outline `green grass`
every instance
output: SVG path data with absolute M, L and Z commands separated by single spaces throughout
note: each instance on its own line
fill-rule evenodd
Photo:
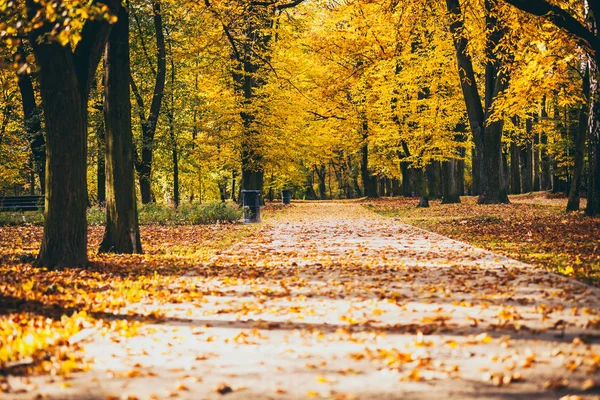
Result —
M 223 202 L 215 201 L 210 203 L 198 204 L 183 204 L 176 208 L 170 205 L 156 204 L 139 205 L 139 224 L 144 225 L 191 225 L 235 222 L 241 219 L 244 210 L 233 202 Z M 0 226 L 43 225 L 43 212 L 38 210 L 33 212 L 0 212 Z M 105 207 L 95 206 L 87 209 L 87 216 L 88 224 L 94 226 L 100 226 L 104 225 L 106 217 Z

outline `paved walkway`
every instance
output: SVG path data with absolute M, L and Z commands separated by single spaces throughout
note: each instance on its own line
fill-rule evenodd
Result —
M 598 388 L 584 393 L 580 390 L 600 381 L 600 292 L 585 285 L 536 270 L 529 266 L 374 214 L 354 203 L 307 203 L 294 205 L 291 210 L 267 222 L 259 234 L 218 255 L 209 265 L 202 265 L 169 290 L 191 290 L 199 293 L 197 302 L 182 304 L 139 303 L 122 312 L 127 314 L 155 312 L 163 317 L 163 323 L 141 325 L 139 336 L 93 335 L 85 346 L 87 355 L 96 359 L 90 371 L 77 375 L 69 388 L 40 384 L 40 391 L 51 399 L 165 399 L 291 399 L 314 398 L 353 399 L 482 399 L 557 399 L 566 394 L 599 394 Z

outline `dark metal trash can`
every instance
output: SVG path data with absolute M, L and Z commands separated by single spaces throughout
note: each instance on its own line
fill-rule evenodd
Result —
M 244 223 L 249 223 L 260 222 L 260 218 L 261 192 L 258 190 L 241 190 L 242 198 L 242 202 L 244 209 Z
M 282 193 L 282 204 L 285 205 L 289 205 L 291 202 L 291 190 L 282 190 L 281 195 Z

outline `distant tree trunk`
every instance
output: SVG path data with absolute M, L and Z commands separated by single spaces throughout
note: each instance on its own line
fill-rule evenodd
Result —
M 536 132 L 533 137 L 533 149 L 532 147 L 533 155 L 533 191 L 540 191 L 541 187 L 540 182 L 540 141 L 540 135 Z
M 551 189 L 551 179 L 550 166 L 551 162 L 547 147 L 548 145 L 548 140 L 546 132 L 542 131 L 540 135 L 540 139 L 541 167 L 541 177 L 540 181 L 541 185 L 541 189 L 546 191 Z M 546 108 L 546 98 L 544 97 L 542 101 L 542 106 L 541 117 L 542 121 L 547 120 L 548 116 Z
M 40 88 L 46 124 L 46 193 L 44 233 L 38 258 L 39 263 L 50 268 L 81 266 L 87 264 L 87 223 L 86 218 L 87 196 L 87 133 L 88 121 L 87 106 L 92 79 L 98 64 L 111 27 L 106 20 L 87 20 L 81 32 L 81 39 L 74 51 L 68 46 L 62 46 L 56 42 L 45 41 L 45 33 L 52 29 L 53 24 L 48 22 L 30 33 L 30 37 L 39 71 Z M 41 6 L 32 0 L 27 0 L 27 12 L 30 19 L 34 18 Z M 119 4 L 116 0 L 106 2 L 110 10 L 116 10 Z
M 318 179 L 319 197 L 322 200 L 326 200 L 327 196 L 326 191 L 326 166 L 324 165 L 314 165 L 314 170 L 317 175 Z
M 156 42 L 157 66 L 156 71 L 151 67 L 154 73 L 155 81 L 153 95 L 149 114 L 146 119 L 144 110 L 145 106 L 142 97 L 138 90 L 132 77 L 129 78 L 132 90 L 138 104 L 138 110 L 142 131 L 142 140 L 141 159 L 136 156 L 136 168 L 138 173 L 142 204 L 147 204 L 153 201 L 153 196 L 151 190 L 151 177 L 153 157 L 154 137 L 155 135 L 164 93 L 166 77 L 166 51 L 161 9 L 161 2 L 157 0 L 153 2 L 153 14 Z
M 318 199 L 318 197 L 315 191 L 313 186 L 314 184 L 314 176 L 312 172 L 313 171 L 309 171 L 311 172 L 306 174 L 306 180 L 305 199 L 308 200 L 314 200 Z
M 399 180 L 397 178 L 393 178 L 391 183 L 392 187 L 392 196 L 395 197 L 399 196 L 401 195 L 400 184 Z
M 231 176 L 232 176 L 231 195 L 232 201 L 235 202 L 237 202 L 235 192 L 236 194 L 236 182 L 237 176 L 236 171 L 232 171 Z
M 348 198 L 360 197 L 364 196 L 358 180 L 360 171 L 360 168 L 356 168 L 356 167 L 351 156 L 347 155 L 346 159 L 346 163 L 349 175 L 350 181 L 348 185 L 350 190 L 351 194 Z M 350 185 L 351 182 L 351 187 Z
M 443 182 L 442 204 L 452 204 L 461 202 L 460 197 L 458 181 L 460 177 L 458 171 L 457 165 L 458 161 L 454 159 L 450 159 L 443 162 L 442 165 L 442 171 L 443 175 L 442 184 Z
M 518 146 L 513 139 L 510 144 L 510 168 L 511 174 L 510 173 L 511 194 L 521 194 L 521 179 L 520 156 L 520 152 Z
M 579 111 L 579 119 L 577 128 L 575 131 L 574 145 L 575 144 L 574 164 L 573 175 L 566 211 L 578 211 L 580 208 L 580 198 L 581 184 L 584 166 L 584 156 L 586 135 L 588 130 L 588 120 L 589 104 L 583 104 Z M 582 91 L 587 101 L 589 101 L 590 89 L 589 67 L 586 70 L 583 81 Z
M 429 198 L 426 179 L 425 178 L 425 172 L 420 167 L 415 170 L 419 200 L 417 207 L 422 208 L 429 208 Z
M 521 178 L 522 182 L 522 189 L 523 193 L 528 193 L 532 192 L 532 166 L 531 147 L 531 143 L 528 138 L 525 143 L 520 148 L 519 157 L 520 155 L 520 163 L 522 174 Z
M 106 201 L 106 173 L 105 158 L 106 148 L 104 118 L 98 118 L 97 123 L 96 131 L 97 151 L 97 200 L 99 204 L 104 204 Z
M 45 194 L 46 157 L 46 147 L 44 135 L 41 124 L 41 119 L 40 110 L 36 103 L 35 94 L 31 77 L 27 72 L 18 74 L 18 83 L 22 99 L 23 112 L 25 124 L 25 128 L 30 145 L 33 164 L 33 169 L 38 177 L 40 184 L 41 193 Z M 26 54 L 22 46 L 18 50 L 19 59 L 18 62 L 25 62 L 26 58 Z
M 125 7 L 120 5 L 118 15 L 118 20 L 113 27 L 106 45 L 105 60 L 105 92 L 104 111 L 106 127 L 106 176 L 107 180 L 106 203 L 106 225 L 103 239 L 99 248 L 99 252 L 108 252 L 126 254 L 141 253 L 142 249 L 138 222 L 134 164 L 129 77 L 130 73 L 129 42 L 129 30 L 128 13 Z
M 169 41 L 171 72 L 170 103 L 170 107 L 167 112 L 167 115 L 169 127 L 169 135 L 171 144 L 171 148 L 173 168 L 173 202 L 175 207 L 178 207 L 180 203 L 179 178 L 178 152 L 177 139 L 175 131 L 175 98 L 174 94 L 175 88 L 175 81 L 176 71 L 174 59 L 174 55 L 172 49 L 171 41 Z
M 368 123 L 365 121 L 363 121 L 362 130 L 362 136 L 363 142 L 360 150 L 361 158 L 361 162 L 360 167 L 364 190 L 364 195 L 369 198 L 377 198 L 377 183 L 375 177 L 372 176 L 369 170 L 368 162 L 369 160 L 369 153 L 368 136 L 369 138 Z
M 434 199 L 438 199 L 442 197 L 442 187 L 441 176 L 442 174 L 441 169 L 441 165 L 439 161 L 433 161 L 426 165 L 425 169 L 427 177 L 428 189 L 428 193 L 430 198 Z
M 560 176 L 561 172 L 558 166 L 558 161 L 552 157 L 551 160 L 552 187 L 552 192 L 555 193 L 566 192 L 566 185 L 564 180 Z M 560 133 L 561 138 L 565 141 L 567 136 L 565 133 L 566 128 L 563 124 L 564 121 L 561 118 L 560 111 L 558 105 L 558 97 L 559 96 L 555 95 L 553 101 L 553 107 L 554 111 L 553 114 L 553 118 L 557 126 L 557 129 Z

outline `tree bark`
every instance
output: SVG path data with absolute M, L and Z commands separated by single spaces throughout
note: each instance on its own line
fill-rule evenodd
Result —
M 442 197 L 442 176 L 441 165 L 439 161 L 431 161 L 425 168 L 427 179 L 429 197 L 433 199 L 438 199 Z
M 532 149 L 533 153 L 533 186 L 532 191 L 541 191 L 540 178 L 540 135 L 536 132 L 533 137 L 533 145 Z
M 583 104 L 579 111 L 579 119 L 577 128 L 575 131 L 575 136 L 574 140 L 575 146 L 574 163 L 573 176 L 569 193 L 569 197 L 566 209 L 567 212 L 574 211 L 578 211 L 580 208 L 580 195 L 584 164 L 584 156 L 586 135 L 588 128 L 588 120 L 589 104 Z M 582 91 L 587 101 L 589 101 L 590 89 L 589 67 L 586 70 L 583 81 Z
M 326 174 L 327 170 L 325 165 L 314 165 L 314 169 L 316 174 L 317 174 L 318 180 L 319 196 L 320 200 L 326 200 L 327 196 L 326 189 Z
M 511 174 L 510 185 L 512 194 L 521 194 L 521 179 L 520 156 L 519 148 L 513 139 L 510 144 L 510 166 Z
M 365 121 L 363 121 L 362 128 L 362 136 L 363 142 L 360 149 L 361 159 L 360 167 L 362 182 L 363 180 L 364 195 L 369 198 L 377 198 L 377 183 L 375 177 L 372 176 L 369 170 L 369 149 L 368 140 L 369 136 L 368 123 Z
M 464 24 L 459 0 L 446 0 L 447 8 L 451 16 L 450 30 L 453 35 L 460 80 L 475 147 L 473 153 L 473 181 L 475 194 L 480 194 L 478 204 L 508 203 L 508 198 L 504 184 L 501 154 L 502 121 L 494 121 L 486 125 L 494 98 L 507 87 L 507 78 L 500 67 L 498 58 L 495 52 L 502 34 L 496 19 L 492 14 L 491 10 L 495 4 L 495 0 L 486 1 L 486 23 L 488 34 L 486 49 L 488 60 L 486 71 L 485 112 L 477 87 L 471 58 L 467 51 L 468 41 L 463 35 Z
M 87 196 L 87 125 L 88 121 L 87 106 L 91 82 L 110 31 L 111 25 L 104 19 L 86 21 L 81 33 L 81 39 L 73 52 L 69 46 L 64 47 L 57 43 L 46 40 L 45 35 L 52 30 L 53 23 L 47 22 L 30 33 L 30 39 L 39 70 L 40 88 L 46 124 L 46 180 L 44 233 L 38 258 L 38 263 L 50 268 L 82 266 L 87 264 L 87 223 L 86 218 Z M 30 19 L 34 18 L 41 6 L 33 0 L 27 0 L 27 14 Z M 105 2 L 113 12 L 119 3 L 115 0 Z
M 175 88 L 175 80 L 176 72 L 174 59 L 174 55 L 172 49 L 171 41 L 169 41 L 171 72 L 170 108 L 168 110 L 167 115 L 169 126 L 169 134 L 171 145 L 171 151 L 173 167 L 173 202 L 175 207 L 178 207 L 180 203 L 179 176 L 179 166 L 178 162 L 179 156 L 178 152 L 177 137 L 175 131 L 175 98 L 174 94 Z
M 129 30 L 128 13 L 125 7 L 121 5 L 118 12 L 118 20 L 114 25 L 109 37 L 105 52 L 105 91 L 104 112 L 106 127 L 106 150 L 105 163 L 107 183 L 106 192 L 106 225 L 103 239 L 99 248 L 99 252 L 107 252 L 129 254 L 142 252 L 137 212 L 137 200 L 135 192 L 135 178 L 129 81 L 130 71 L 129 44 Z
M 520 147 L 519 152 L 521 172 L 522 190 L 523 193 L 528 193 L 532 192 L 532 164 L 531 143 L 528 139 L 525 144 Z
M 25 128 L 30 145 L 34 172 L 39 178 L 41 194 L 45 194 L 46 154 L 46 145 L 41 123 L 41 111 L 36 103 L 35 94 L 31 77 L 29 73 L 25 72 L 18 75 L 18 84 L 21 94 Z M 26 54 L 22 47 L 17 52 L 24 63 L 26 58 Z
M 106 158 L 105 160 L 106 148 L 104 118 L 98 118 L 96 130 L 97 150 L 97 200 L 99 204 L 104 204 L 106 201 Z
M 590 106 L 588 127 L 589 141 L 589 168 L 588 181 L 587 204 L 585 212 L 587 216 L 595 216 L 600 214 L 600 53 L 596 52 L 594 59 L 590 61 Z
M 153 158 L 154 137 L 155 135 L 164 93 L 166 77 L 166 50 L 160 1 L 153 1 L 154 23 L 156 43 L 157 66 L 152 100 L 148 117 L 145 117 L 144 108 L 145 108 L 143 99 L 136 86 L 132 78 L 130 78 L 130 83 L 138 105 L 138 110 L 142 131 L 142 141 L 141 158 L 136 157 L 136 161 L 135 165 L 138 173 L 141 198 L 143 204 L 147 204 L 153 201 L 151 186 L 151 178 Z
M 457 165 L 457 160 L 453 159 L 446 160 L 442 164 L 442 169 L 443 177 L 442 181 L 443 185 L 442 187 L 443 191 L 442 196 L 442 204 L 453 204 L 461 202 L 460 198 L 459 187 L 458 183 L 459 175 Z

